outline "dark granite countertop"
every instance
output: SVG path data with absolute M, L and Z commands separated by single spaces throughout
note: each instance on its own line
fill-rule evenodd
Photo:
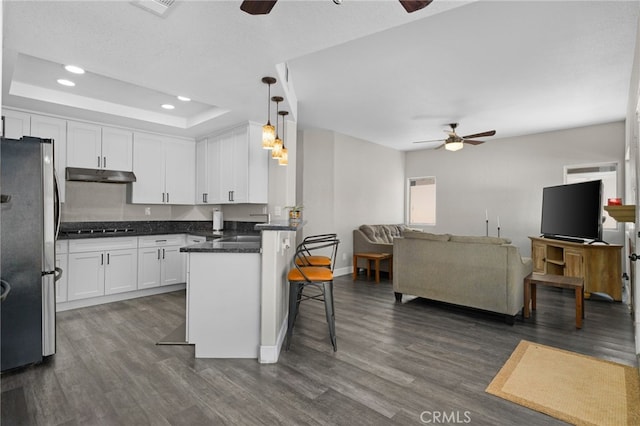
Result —
M 59 240 L 113 237 L 179 234 L 185 234 L 202 236 L 212 240 L 220 237 L 219 233 L 213 233 L 211 221 L 97 221 L 93 222 L 62 222 L 58 238 Z M 241 222 L 225 221 L 223 235 L 256 234 L 255 226 L 257 222 Z
M 282 221 L 273 221 L 269 223 L 257 223 L 254 228 L 257 231 L 297 231 L 301 229 L 307 221 L 305 221 L 295 224 L 291 224 L 287 219 Z
M 203 243 L 188 246 L 179 248 L 181 252 L 194 253 L 261 253 L 261 242 L 238 242 L 215 240 L 213 241 L 207 241 Z

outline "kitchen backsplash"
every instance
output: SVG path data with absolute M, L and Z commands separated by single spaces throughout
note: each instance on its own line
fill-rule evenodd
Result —
M 214 208 L 220 208 L 223 212 L 225 221 L 249 221 L 260 222 L 267 219 L 250 215 L 255 214 L 261 214 L 266 205 L 235 205 L 211 206 L 145 205 L 127 203 L 126 185 L 88 182 L 66 182 L 66 202 L 62 204 L 61 219 L 64 222 L 105 221 L 147 221 L 170 220 L 192 221 L 211 220 Z M 150 215 L 145 213 L 148 208 Z

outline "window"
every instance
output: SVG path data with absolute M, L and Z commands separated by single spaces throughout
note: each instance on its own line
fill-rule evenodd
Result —
M 617 163 L 606 163 L 601 164 L 582 166 L 565 166 L 565 183 L 569 184 L 597 180 L 602 180 L 603 186 L 602 202 L 604 207 L 607 203 L 607 199 L 617 197 Z M 603 229 L 617 229 L 617 222 L 603 209 L 602 213 L 604 218 Z
M 419 178 L 409 178 L 408 183 L 408 225 L 436 225 L 436 182 L 435 177 L 421 177 Z

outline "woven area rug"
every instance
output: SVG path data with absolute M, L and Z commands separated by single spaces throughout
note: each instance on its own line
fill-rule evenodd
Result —
M 637 368 L 611 362 L 522 340 L 499 372 L 486 389 L 488 393 L 570 423 L 578 425 L 640 425 L 640 379 Z

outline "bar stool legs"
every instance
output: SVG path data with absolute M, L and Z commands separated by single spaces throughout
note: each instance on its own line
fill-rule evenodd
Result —
M 322 295 L 308 296 L 303 296 L 303 290 L 306 285 L 302 282 L 289 282 L 289 309 L 288 326 L 286 336 L 285 350 L 289 351 L 294 327 L 299 311 L 299 305 L 303 298 L 309 299 L 324 300 L 326 318 L 328 326 L 330 339 L 334 352 L 337 351 L 337 342 L 335 324 L 334 297 L 333 296 L 333 282 L 323 282 L 318 285 L 322 291 Z

